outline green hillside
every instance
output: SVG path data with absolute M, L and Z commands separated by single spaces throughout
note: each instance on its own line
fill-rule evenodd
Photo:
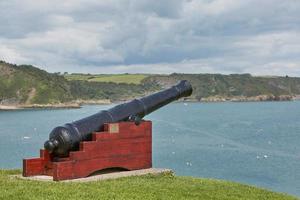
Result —
M 0 199 L 8 199 L 15 200 L 20 199 L 24 200 L 47 199 L 80 199 L 84 200 L 97 199 L 120 199 L 124 200 L 129 199 L 172 199 L 223 200 L 297 200 L 297 198 L 288 195 L 276 193 L 250 186 L 224 181 L 217 180 L 186 177 L 178 177 L 171 174 L 157 175 L 149 175 L 137 177 L 119 178 L 121 179 L 81 183 L 57 183 L 34 181 L 24 180 L 9 176 L 15 174 L 20 174 L 20 171 L 4 170 L 0 170 Z
M 161 88 L 158 85 L 154 83 L 136 84 L 132 84 L 108 82 L 99 82 L 77 81 L 70 81 L 71 91 L 73 95 L 74 99 L 81 99 L 85 100 L 94 99 L 109 99 L 112 101 L 119 101 L 131 99 L 137 97 L 142 96 L 150 92 L 153 92 Z
M 140 83 L 147 75 L 132 75 L 128 74 L 120 75 L 89 75 L 79 74 L 66 77 L 57 73 L 49 73 L 45 71 L 29 65 L 14 65 L 0 61 L 0 104 L 52 104 L 68 102 L 76 100 L 94 100 L 109 99 L 112 101 L 117 101 L 130 99 L 138 96 L 142 96 L 147 93 L 161 89 L 156 83 Z
M 3 62 L 0 61 L 0 102 L 4 103 L 13 104 L 30 104 L 39 103 L 37 104 L 55 103 L 69 101 L 72 99 L 72 95 L 70 92 L 70 85 L 65 79 L 65 78 L 56 74 L 51 74 L 39 69 L 29 65 L 14 65 Z
M 282 95 L 300 95 L 300 78 L 296 77 L 256 77 L 249 74 L 233 74 L 229 75 L 213 74 L 182 74 L 160 75 L 143 75 L 144 77 L 139 84 L 136 84 L 137 77 L 141 78 L 142 75 L 138 74 L 123 74 L 121 75 L 86 75 L 92 79 L 84 79 L 88 82 L 92 82 L 90 80 L 96 79 L 100 86 L 104 83 L 119 83 L 126 79 L 123 83 L 135 83 L 128 88 L 140 88 L 137 86 L 152 86 L 150 87 L 144 87 L 145 91 L 150 90 L 166 88 L 175 84 L 180 80 L 189 80 L 192 84 L 194 90 L 191 99 L 200 100 L 208 97 L 219 96 L 229 98 L 244 96 L 245 97 L 255 97 L 261 95 L 266 95 L 273 96 L 273 100 Z M 79 82 L 83 80 L 84 75 L 72 74 L 65 77 L 70 80 Z M 90 87 L 97 88 L 96 84 L 87 83 Z M 143 94 L 144 90 L 140 93 Z M 105 79 L 101 78 L 105 77 Z
M 163 75 L 127 74 L 107 75 L 77 74 L 69 74 L 61 75 L 57 73 L 49 73 L 45 71 L 29 65 L 16 65 L 10 64 L 0 61 L 0 105 L 3 104 L 54 104 L 74 101 L 77 100 L 83 101 L 108 99 L 112 101 L 120 101 L 130 99 L 148 94 L 170 86 L 183 79 L 191 81 L 194 90 L 192 96 L 187 99 L 196 101 L 217 100 L 232 100 L 236 99 L 241 100 L 290 100 L 296 95 L 300 95 L 300 78 L 296 77 L 256 77 L 249 74 L 234 74 L 230 75 L 212 74 L 179 74 Z
M 192 97 L 199 100 L 204 97 L 216 96 L 231 97 L 241 96 L 250 97 L 261 95 L 272 95 L 276 96 L 285 95 L 296 95 L 300 94 L 300 78 L 296 77 L 254 77 L 249 74 L 234 74 L 230 75 L 212 74 L 173 74 L 169 75 L 162 75 L 150 76 L 143 81 L 152 83 L 154 82 L 164 87 L 167 87 L 174 84 L 180 80 L 189 80 L 193 87 L 193 93 Z

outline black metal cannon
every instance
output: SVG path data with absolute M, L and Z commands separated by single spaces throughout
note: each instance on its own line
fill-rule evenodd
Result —
M 45 142 L 44 146 L 50 153 L 56 157 L 67 157 L 70 151 L 75 151 L 79 149 L 79 143 L 82 141 L 87 141 L 91 140 L 92 133 L 96 131 L 100 131 L 103 129 L 103 125 L 107 123 L 125 121 L 134 121 L 138 125 L 141 119 L 146 115 L 169 103 L 178 99 L 182 97 L 190 96 L 192 92 L 192 86 L 188 81 L 184 80 L 175 85 L 170 88 L 153 94 L 139 99 L 135 99 L 129 102 L 118 105 L 110 109 L 102 111 L 90 116 L 74 122 L 65 124 L 64 126 L 59 126 L 53 129 L 49 136 L 49 140 Z

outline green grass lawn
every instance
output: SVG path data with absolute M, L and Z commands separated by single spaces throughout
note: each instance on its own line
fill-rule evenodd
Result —
M 114 74 L 108 75 L 96 75 L 78 74 L 71 74 L 69 75 L 65 75 L 65 77 L 69 80 L 82 80 L 94 82 L 108 82 L 121 83 L 125 83 L 129 84 L 131 83 L 136 84 L 140 84 L 142 80 L 146 78 L 148 76 L 144 74 L 118 74 L 112 75 Z
M 0 199 L 10 200 L 17 199 L 33 200 L 38 199 L 61 199 L 65 200 L 70 199 L 74 200 L 79 199 L 85 199 L 89 200 L 96 199 L 138 199 L 142 200 L 149 199 L 195 199 L 234 200 L 238 199 L 249 200 L 263 200 L 267 199 L 278 200 L 296 200 L 296 198 L 288 195 L 276 193 L 250 186 L 225 181 L 175 176 L 171 174 L 157 175 L 149 175 L 137 177 L 122 178 L 118 179 L 85 183 L 62 183 L 44 182 L 25 180 L 10 176 L 9 175 L 22 173 L 18 170 L 0 170 Z

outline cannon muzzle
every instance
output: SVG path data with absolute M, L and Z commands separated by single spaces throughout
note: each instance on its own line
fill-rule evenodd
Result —
M 188 81 L 184 80 L 168 89 L 150 95 L 142 98 L 133 100 L 116 106 L 107 110 L 101 111 L 95 114 L 74 122 L 59 126 L 53 129 L 49 136 L 49 140 L 45 142 L 44 147 L 53 155 L 57 157 L 67 157 L 70 151 L 75 151 L 79 149 L 79 143 L 82 141 L 87 141 L 91 140 L 92 133 L 94 132 L 103 130 L 103 126 L 105 123 L 109 123 L 132 120 L 137 124 L 146 115 L 156 110 L 165 105 L 182 97 L 186 97 L 192 95 L 192 86 Z

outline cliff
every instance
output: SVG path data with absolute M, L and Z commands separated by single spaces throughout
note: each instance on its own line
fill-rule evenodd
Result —
M 300 77 L 258 77 L 247 74 L 233 74 L 229 75 L 213 74 L 173 74 L 167 75 L 145 74 L 128 74 L 108 75 L 100 74 L 96 75 L 86 74 L 69 74 L 49 73 L 30 65 L 15 65 L 0 61 L 0 109 L 29 108 L 29 107 L 40 108 L 44 108 L 53 107 L 57 108 L 66 107 L 77 107 L 85 103 L 92 104 L 124 101 L 145 95 L 170 86 L 183 79 L 190 81 L 194 90 L 192 96 L 185 99 L 187 101 L 201 101 L 205 102 L 228 101 L 240 102 L 241 101 L 285 101 L 299 99 L 300 95 Z

